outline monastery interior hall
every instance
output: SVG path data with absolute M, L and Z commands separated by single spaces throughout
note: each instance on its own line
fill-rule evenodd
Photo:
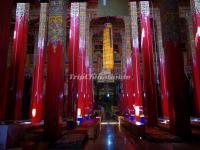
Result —
M 0 150 L 200 150 L 200 0 L 0 0 Z

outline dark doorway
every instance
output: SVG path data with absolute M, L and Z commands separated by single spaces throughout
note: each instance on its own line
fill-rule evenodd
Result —
M 22 101 L 22 119 L 24 120 L 28 120 L 30 117 L 30 110 L 29 112 L 30 108 L 31 101 L 31 97 L 32 77 L 30 76 L 26 76 L 24 82 L 24 91 Z

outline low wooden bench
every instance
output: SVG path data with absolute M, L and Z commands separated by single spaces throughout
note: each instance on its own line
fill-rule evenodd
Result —
M 90 120 L 86 122 L 85 122 L 80 126 L 83 127 L 87 129 L 87 134 L 89 139 L 95 139 L 98 135 L 100 127 L 100 120 L 98 119 L 92 119 L 94 120 Z
M 130 132 L 136 137 L 144 137 L 145 135 L 145 125 L 143 124 L 138 124 L 138 125 L 134 122 L 127 119 L 123 117 L 119 117 L 119 119 L 121 126 L 128 130 Z
M 19 125 L 12 124 L 10 125 L 0 125 L 0 149 L 3 150 L 14 146 L 23 138 L 24 134 L 24 129 Z

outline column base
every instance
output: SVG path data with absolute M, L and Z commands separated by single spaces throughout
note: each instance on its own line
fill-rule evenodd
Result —
M 130 121 L 135 121 L 135 115 L 130 115 Z
M 84 121 L 88 121 L 89 119 L 89 115 L 85 115 L 84 120 Z
M 67 129 L 71 130 L 75 128 L 74 118 L 73 120 L 73 118 L 69 118 L 69 120 L 68 118 L 66 124 L 67 122 Z
M 78 126 L 82 124 L 83 123 L 83 119 L 82 116 L 78 116 L 77 119 L 77 124 Z

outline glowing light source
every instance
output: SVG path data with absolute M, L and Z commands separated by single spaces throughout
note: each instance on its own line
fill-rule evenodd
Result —
M 32 117 L 35 117 L 36 115 L 36 109 L 34 109 L 36 108 L 32 109 Z
M 76 96 L 77 96 L 78 99 L 79 94 L 78 96 L 78 92 Z
M 191 121 L 200 123 L 200 118 L 192 118 Z
M 140 107 L 139 106 L 135 106 L 135 112 L 136 116 L 139 116 L 140 114 Z
M 200 35 L 200 27 L 198 26 L 195 38 L 195 42 L 197 46 L 198 38 Z
M 103 0 L 103 5 L 106 6 L 107 2 L 107 0 Z
M 162 124 L 168 124 L 169 122 L 169 120 L 167 119 L 161 119 L 160 122 Z
M 143 124 L 139 122 L 134 123 L 138 126 L 141 126 Z
M 109 135 L 108 134 L 107 144 L 110 145 L 112 144 L 112 138 L 111 137 L 113 136 Z
M 165 120 L 165 121 L 162 122 L 165 124 L 169 123 Z
M 110 94 L 108 92 L 106 96 L 107 96 L 108 99 L 110 96 Z
M 114 67 L 114 60 L 113 45 L 113 38 L 112 25 L 111 23 L 107 23 L 106 22 L 105 27 L 103 31 L 103 69 L 112 70 Z
M 146 93 L 144 93 L 144 97 L 146 97 Z
M 118 125 L 120 123 L 118 122 L 101 122 L 101 125 Z
M 141 43 L 143 46 L 143 38 L 145 38 L 145 29 L 143 27 L 142 32 Z
M 81 109 L 79 107 L 77 111 L 77 116 L 81 116 Z
M 71 30 L 70 28 L 69 35 L 70 40 L 71 38 L 71 34 L 72 36 Z
M 33 122 L 27 121 L 23 122 L 19 124 L 25 125 L 28 125 L 32 123 Z
M 14 31 L 14 39 L 16 39 L 16 31 Z

